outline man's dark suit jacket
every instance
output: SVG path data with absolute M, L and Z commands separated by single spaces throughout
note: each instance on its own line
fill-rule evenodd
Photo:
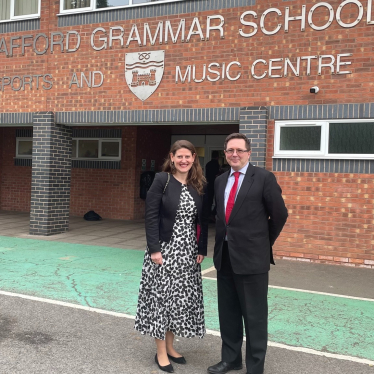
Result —
M 161 252 L 160 240 L 164 242 L 169 242 L 171 238 L 182 189 L 182 184 L 171 175 L 169 183 L 164 192 L 165 185 L 167 181 L 167 172 L 161 172 L 156 175 L 152 185 L 147 193 L 145 221 L 147 244 L 149 253 Z M 207 255 L 207 225 L 205 221 L 203 223 L 203 216 L 202 212 L 203 206 L 202 197 L 192 186 L 187 186 L 190 193 L 193 198 L 197 208 L 198 213 L 196 223 L 200 224 L 201 228 L 201 232 L 198 245 L 198 254 Z
M 270 268 L 270 263 L 274 264 L 272 246 L 279 235 L 287 219 L 288 215 L 282 195 L 281 189 L 272 173 L 249 163 L 247 171 L 237 196 L 228 224 L 226 226 L 225 217 L 224 194 L 230 170 L 218 177 L 215 182 L 217 212 L 216 221 L 216 238 L 214 252 L 214 263 L 217 270 L 221 270 L 222 249 L 226 234 L 226 232 L 231 263 L 234 273 L 239 274 L 258 274 L 268 272 Z

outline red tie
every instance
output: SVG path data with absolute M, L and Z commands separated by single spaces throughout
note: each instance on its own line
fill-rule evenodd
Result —
M 226 219 L 226 223 L 228 223 L 232 210 L 234 206 L 236 193 L 237 191 L 240 172 L 239 173 L 238 171 L 233 173 L 235 180 L 230 192 L 226 207 L 226 213 L 225 217 Z

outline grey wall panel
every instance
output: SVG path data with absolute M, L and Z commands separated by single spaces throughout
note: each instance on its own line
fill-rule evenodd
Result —
M 0 125 L 8 125 L 12 127 L 19 125 L 23 125 L 27 124 L 32 125 L 33 121 L 33 113 L 0 113 Z
M 74 138 L 121 138 L 122 134 L 122 130 L 120 129 L 73 129 L 72 136 Z
M 240 108 L 202 108 L 198 109 L 171 109 L 149 110 L 117 111 L 90 111 L 68 112 L 56 112 L 56 123 L 70 125 L 90 124 L 95 125 L 119 125 L 176 123 L 207 123 L 211 122 L 228 124 L 231 123 L 239 123 L 240 112 Z
M 374 174 L 374 164 L 373 160 L 344 160 L 338 159 L 334 160 L 316 159 L 277 159 L 273 159 L 273 171 L 292 172 L 308 172 L 331 173 L 344 173 L 367 174 Z
M 17 166 L 26 166 L 31 167 L 32 165 L 32 159 L 30 158 L 14 158 L 14 165 Z
M 23 129 L 16 129 L 16 138 L 23 137 L 28 138 L 32 138 L 33 136 L 33 129 L 21 128 Z
M 26 31 L 39 30 L 40 28 L 40 19 L 29 19 L 31 20 L 14 21 L 2 23 L 0 23 L 0 34 L 19 32 Z
M 334 119 L 374 119 L 374 103 L 358 103 L 356 104 L 335 104 L 313 105 L 302 105 L 280 106 L 273 106 L 269 108 L 269 119 L 276 120 L 311 120 Z
M 121 161 L 108 161 L 88 160 L 72 160 L 72 167 L 75 168 L 79 168 L 98 169 L 121 169 Z

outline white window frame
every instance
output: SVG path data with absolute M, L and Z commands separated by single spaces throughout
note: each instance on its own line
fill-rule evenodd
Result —
M 14 13 L 15 6 L 14 5 L 14 1 L 16 0 L 11 0 L 10 7 L 10 19 L 8 20 L 0 20 L 0 23 L 11 22 L 30 19 L 40 18 L 41 10 L 41 0 L 38 0 L 38 13 L 26 15 L 19 16 L 15 16 Z
M 300 159 L 304 158 L 313 159 L 374 159 L 374 154 L 332 154 L 328 153 L 329 135 L 329 123 L 353 123 L 366 122 L 373 123 L 374 127 L 374 119 L 369 119 L 365 120 L 361 119 L 339 119 L 337 120 L 325 120 L 313 121 L 307 120 L 301 121 L 295 120 L 297 121 L 288 120 L 290 121 L 275 121 L 274 144 L 274 153 L 273 158 L 296 158 Z M 305 127 L 308 126 L 321 126 L 321 142 L 319 151 L 303 151 L 297 150 L 293 151 L 287 150 L 280 150 L 280 132 L 282 127 Z
M 158 5 L 156 4 L 175 2 L 186 1 L 184 0 L 168 0 L 151 2 L 147 2 L 140 4 L 132 4 L 133 0 L 129 0 L 129 5 L 118 6 L 114 7 L 98 8 L 96 8 L 96 0 L 90 0 L 90 6 L 88 7 L 74 9 L 70 9 L 64 10 L 63 8 L 63 4 L 64 0 L 60 0 L 60 14 L 58 14 L 58 16 L 60 15 L 76 13 L 89 12 L 96 11 L 100 11 L 124 8 L 131 7 L 136 7 L 150 5 Z
M 33 138 L 19 137 L 17 137 L 16 140 L 16 158 L 29 159 L 33 158 L 32 157 L 32 155 L 19 155 L 19 142 L 22 141 L 29 141 L 33 142 Z
M 73 138 L 72 141 L 77 141 L 76 154 L 72 155 L 72 159 L 76 160 L 95 161 L 101 160 L 101 161 L 105 160 L 106 161 L 117 161 L 121 160 L 122 140 L 121 138 Z M 98 141 L 98 157 L 96 158 L 82 157 L 77 157 L 79 149 L 79 141 L 81 140 L 94 141 Z M 118 157 L 114 157 L 102 156 L 102 142 L 117 142 L 119 145 L 119 155 Z

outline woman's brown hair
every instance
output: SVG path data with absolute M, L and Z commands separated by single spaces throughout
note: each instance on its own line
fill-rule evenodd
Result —
M 196 150 L 193 144 L 186 140 L 178 140 L 172 145 L 167 158 L 164 163 L 162 169 L 165 173 L 166 172 L 173 174 L 176 172 L 176 168 L 174 166 L 171 161 L 170 155 L 172 152 L 173 156 L 179 149 L 184 148 L 190 151 L 194 156 L 195 154 L 195 159 L 190 170 L 189 170 L 187 178 L 186 183 L 196 189 L 199 194 L 202 195 L 204 186 L 206 182 L 199 160 Z

